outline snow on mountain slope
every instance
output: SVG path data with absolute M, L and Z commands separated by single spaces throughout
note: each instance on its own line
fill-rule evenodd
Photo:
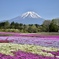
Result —
M 29 11 L 30 12 L 27 12 L 21 15 L 23 16 L 20 17 L 24 18 L 28 17 L 33 18 L 40 18 L 42 17 L 37 14 L 37 13 Z

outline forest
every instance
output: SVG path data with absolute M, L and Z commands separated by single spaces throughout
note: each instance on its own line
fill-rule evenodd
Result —
M 8 21 L 2 22 L 0 22 L 0 32 L 14 32 L 27 33 L 33 33 L 46 32 L 58 32 L 59 30 L 59 21 L 58 23 L 59 19 L 57 20 L 58 19 L 53 19 L 51 20 L 46 20 L 42 23 L 44 24 L 38 25 L 40 24 L 25 24 L 12 22 L 10 24 Z

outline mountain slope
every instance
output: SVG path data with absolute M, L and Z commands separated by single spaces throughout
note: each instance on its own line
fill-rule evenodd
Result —
M 12 22 L 13 22 L 13 21 L 18 23 L 29 24 L 40 24 L 40 26 L 43 22 L 44 20 L 45 19 L 41 18 L 42 17 L 37 14 L 37 13 L 29 11 L 29 12 L 24 13 L 20 16 L 17 17 L 7 21 Z

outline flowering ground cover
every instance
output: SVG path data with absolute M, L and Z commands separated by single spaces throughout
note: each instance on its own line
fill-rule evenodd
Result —
M 12 40 L 8 40 L 8 36 L 5 40 L 5 37 L 4 40 L 0 39 L 0 43 L 7 43 L 14 42 Z
M 0 34 L 2 34 L 0 37 L 0 59 L 59 59 L 59 35 L 46 35 L 31 33 L 32 34 L 29 33 L 25 33 L 27 34 L 23 33 L 14 33 L 10 32 L 12 33 L 6 32 L 8 33 L 4 32 L 0 32 Z M 12 35 L 10 36 L 8 36 L 8 34 Z M 7 35 L 7 36 L 3 36 L 3 35 Z
M 51 47 L 55 47 L 59 48 L 59 38 L 45 38 L 33 37 L 25 37 L 19 36 L 21 37 L 17 36 L 18 37 L 14 36 L 7 36 L 5 37 L 4 36 L 0 37 L 1 42 L 2 41 L 3 41 L 7 42 L 4 40 L 8 39 L 6 40 L 10 42 L 8 43 L 13 43 L 22 44 L 26 44 L 37 45 L 40 46 L 38 45 L 42 46 Z
M 7 36 L 21 36 L 25 37 L 23 36 L 28 37 L 34 37 L 47 38 L 59 38 L 59 34 L 57 35 L 51 35 L 53 34 L 49 35 L 51 34 L 47 34 L 35 33 L 20 33 L 8 32 L 0 32 L 0 33 L 3 37 L 3 34 Z
M 12 59 L 54 59 L 54 54 L 42 51 L 44 50 L 48 51 L 52 52 L 50 51 L 54 52 L 58 52 L 59 50 L 58 48 L 46 47 L 41 46 L 29 45 L 24 44 L 24 45 L 19 44 L 5 43 L 0 43 L 0 58 L 3 59 L 9 59 L 7 58 Z M 59 59 L 59 55 L 56 54 L 56 55 L 55 59 Z
M 8 43 L 12 42 L 12 40 L 0 40 L 0 43 Z

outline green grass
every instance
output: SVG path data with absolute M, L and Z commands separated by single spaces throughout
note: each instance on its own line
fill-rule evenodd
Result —
M 0 36 L 12 36 L 12 34 L 0 34 Z

